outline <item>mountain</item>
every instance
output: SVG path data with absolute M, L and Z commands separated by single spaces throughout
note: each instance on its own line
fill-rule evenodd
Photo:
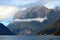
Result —
M 40 31 L 45 29 L 49 27 L 48 26 L 53 24 L 58 20 L 60 20 L 60 11 L 59 11 L 56 9 L 49 9 L 43 6 L 34 6 L 36 7 L 29 8 L 25 10 L 20 14 L 21 13 L 17 13 L 13 19 L 13 20 L 18 19 L 23 19 L 36 18 L 45 18 L 43 17 L 47 16 L 47 20 L 44 20 L 42 23 L 38 21 L 25 22 L 13 21 L 11 21 L 11 22 L 8 26 L 9 29 L 15 33 L 20 35 L 21 34 L 36 34 L 37 32 L 41 32 Z M 21 16 L 21 14 L 22 14 L 22 15 Z M 53 29 L 52 28 L 52 30 L 53 30 Z M 28 30 L 30 31 L 27 31 Z
M 60 20 L 57 21 L 53 24 L 48 26 L 48 28 L 41 31 L 36 34 L 39 35 L 58 35 L 56 36 L 60 35 Z
M 54 9 L 54 10 L 59 11 L 60 11 L 60 6 L 56 6 Z
M 36 18 L 44 18 L 50 11 L 51 10 L 43 6 L 35 6 L 30 8 L 29 8 L 24 11 L 20 11 L 20 14 L 19 12 L 14 16 L 13 20 L 16 19 L 23 19 Z M 26 22 L 17 22 L 13 21 L 15 22 L 9 24 L 8 27 L 10 29 L 15 33 L 19 33 L 22 29 L 27 29 L 31 30 L 29 29 L 33 30 L 33 33 L 37 31 L 38 28 L 44 28 L 39 26 L 43 26 L 40 22 L 36 21 Z M 23 25 L 24 25 L 24 26 L 23 27 Z M 37 26 L 38 26 L 38 27 L 37 28 Z M 15 31 L 14 32 L 14 30 L 15 30 Z
M 0 23 L 0 35 L 14 35 L 14 33 L 10 31 L 7 27 Z
M 15 15 L 13 19 L 14 19 L 18 18 L 16 19 L 20 18 L 18 19 L 23 18 L 23 14 L 24 16 L 23 12 L 25 11 L 18 11 Z
M 20 19 L 24 19 L 33 18 L 37 18 L 37 17 L 41 18 L 42 16 L 42 18 L 46 16 L 50 11 L 51 10 L 43 6 L 34 6 L 30 8 L 28 8 L 24 11 L 21 12 L 21 11 L 17 13 L 14 17 L 14 19 L 19 18 Z

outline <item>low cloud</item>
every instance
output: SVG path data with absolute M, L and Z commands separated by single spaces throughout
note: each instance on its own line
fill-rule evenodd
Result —
M 52 9 L 56 7 L 56 6 L 60 6 L 60 1 L 51 1 L 53 2 L 46 3 L 44 6 L 50 9 Z
M 10 6 L 4 5 L 0 5 L 0 21 L 3 20 L 7 19 L 16 13 L 19 9 L 18 7 L 14 6 Z
M 37 21 L 42 22 L 48 19 L 46 18 L 48 17 L 43 17 L 45 18 L 36 18 L 24 19 L 16 19 L 12 20 L 12 22 L 16 21 L 17 22 L 26 22 Z

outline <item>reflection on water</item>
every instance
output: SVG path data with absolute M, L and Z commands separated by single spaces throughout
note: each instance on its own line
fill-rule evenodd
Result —
M 0 36 L 0 40 L 60 40 L 60 36 Z

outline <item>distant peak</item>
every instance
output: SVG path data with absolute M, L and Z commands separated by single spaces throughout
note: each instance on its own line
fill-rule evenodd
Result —
M 53 9 L 57 10 L 60 10 L 60 6 L 57 6 Z
M 2 26 L 6 26 L 4 24 L 0 23 L 1 28 Z

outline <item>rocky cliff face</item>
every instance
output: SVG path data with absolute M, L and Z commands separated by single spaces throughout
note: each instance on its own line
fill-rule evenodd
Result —
M 48 28 L 41 31 L 36 34 L 39 35 L 54 35 L 59 36 L 60 34 L 60 20 L 57 21 L 53 24 L 48 26 Z

